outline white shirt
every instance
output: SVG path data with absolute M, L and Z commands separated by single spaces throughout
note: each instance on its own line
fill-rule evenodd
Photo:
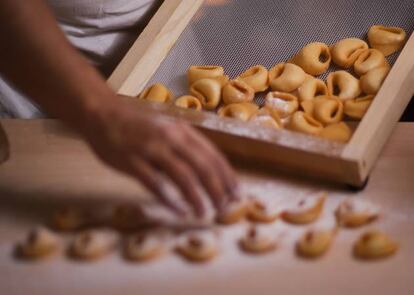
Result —
M 53 10 L 62 30 L 64 31 L 70 42 L 87 56 L 91 63 L 100 69 L 104 75 L 109 75 L 133 42 L 143 28 L 143 24 L 151 15 L 161 1 L 153 0 L 47 0 L 50 6 Z M 42 112 L 31 102 L 17 91 L 4 80 L 0 76 L 0 117 L 5 116 L 23 118 L 34 118 L 43 116 Z

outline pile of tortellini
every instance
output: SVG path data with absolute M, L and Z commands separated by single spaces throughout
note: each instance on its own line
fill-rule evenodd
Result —
M 173 102 L 176 106 L 189 109 L 217 111 L 219 117 L 228 117 L 255 123 L 259 125 L 277 129 L 284 128 L 344 143 L 348 142 L 353 134 L 350 128 L 343 119 L 361 120 L 367 111 L 391 68 L 386 57 L 400 50 L 405 43 L 406 34 L 402 28 L 375 25 L 370 28 L 368 34 L 368 43 L 358 38 L 349 38 L 341 40 L 332 46 L 319 42 L 309 43 L 285 63 L 279 63 L 269 70 L 261 65 L 253 66 L 231 81 L 226 75 L 223 67 L 213 65 L 191 66 L 188 70 L 189 95 L 182 96 L 174 100 L 171 92 L 163 85 L 159 83 L 152 85 L 141 93 L 139 98 L 161 102 Z M 264 106 L 260 107 L 254 102 L 255 94 L 267 92 Z M 317 77 L 328 71 L 332 63 L 343 69 L 329 73 L 325 82 Z

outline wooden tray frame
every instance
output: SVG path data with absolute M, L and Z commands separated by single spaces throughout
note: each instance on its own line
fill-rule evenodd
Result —
M 221 123 L 213 127 L 203 125 L 203 121 L 207 119 L 219 121 L 224 119 L 212 118 L 213 114 L 178 110 L 173 106 L 163 106 L 145 103 L 139 103 L 140 107 L 155 109 L 165 114 L 185 120 L 198 127 L 225 152 L 229 155 L 244 162 L 252 162 L 257 165 L 274 169 L 290 171 L 304 175 L 336 181 L 358 187 L 362 187 L 366 181 L 381 151 L 404 110 L 414 93 L 414 34 L 412 34 L 394 65 L 366 115 L 360 123 L 349 143 L 340 147 L 332 147 L 332 152 L 320 152 L 316 149 L 307 150 L 292 146 L 266 141 L 251 135 L 258 127 L 250 124 L 232 122 L 232 124 L 246 131 L 242 134 L 223 128 Z M 135 96 L 141 92 L 204 1 L 200 0 L 169 0 L 164 2 L 115 70 L 108 80 L 109 85 L 119 94 L 131 96 Z M 274 133 L 276 138 L 281 136 L 280 131 L 270 130 L 266 133 Z M 317 138 L 308 138 L 309 141 L 320 142 L 325 141 Z

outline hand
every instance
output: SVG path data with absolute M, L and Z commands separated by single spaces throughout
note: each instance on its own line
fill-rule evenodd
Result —
M 96 123 L 91 123 L 86 132 L 87 139 L 99 157 L 105 162 L 119 170 L 125 172 L 138 180 L 164 204 L 179 214 L 185 214 L 183 208 L 171 200 L 171 196 L 162 179 L 166 176 L 177 186 L 185 200 L 191 205 L 198 217 L 202 217 L 205 211 L 200 191 L 201 187 L 207 192 L 216 209 L 220 211 L 228 202 L 239 199 L 236 195 L 237 181 L 234 173 L 227 161 L 210 142 L 190 126 L 180 122 L 168 121 L 159 114 L 140 111 L 137 106 L 121 102 L 116 107 L 99 114 Z

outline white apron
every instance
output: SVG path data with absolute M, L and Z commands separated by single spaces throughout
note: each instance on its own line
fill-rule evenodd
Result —
M 94 66 L 98 67 L 104 75 L 109 75 L 119 61 L 137 36 L 137 32 L 141 30 L 144 22 L 148 20 L 157 5 L 161 1 L 153 0 L 47 0 L 50 6 L 53 10 L 60 26 L 72 44 L 84 53 Z M 35 104 L 18 92 L 0 76 L 0 117 L 29 118 L 34 118 L 43 117 L 44 115 Z

